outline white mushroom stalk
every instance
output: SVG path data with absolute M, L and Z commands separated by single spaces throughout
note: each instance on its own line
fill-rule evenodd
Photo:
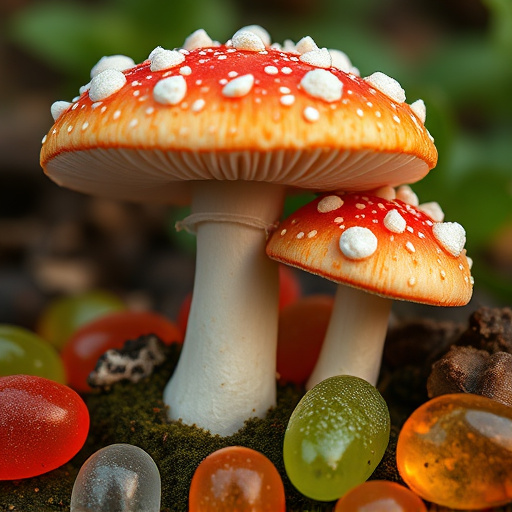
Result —
M 263 417 L 275 403 L 276 394 L 275 385 L 278 294 L 278 276 L 276 264 L 265 255 L 266 231 L 278 220 L 282 207 L 284 188 L 270 184 L 235 181 L 231 182 L 205 182 L 196 184 L 190 222 L 194 223 L 197 236 L 197 254 L 195 284 L 185 340 L 177 367 L 164 392 L 164 400 L 170 407 L 170 418 L 201 426 L 213 433 L 228 436 L 241 428 L 249 417 Z
M 331 317 L 319 357 L 311 375 L 306 384 L 306 388 L 310 389 L 323 380 L 331 376 L 340 375 L 353 375 L 364 379 L 376 386 L 380 370 L 384 344 L 388 326 L 388 321 L 393 301 L 349 286 L 339 285 L 337 288 Z
M 282 223 L 269 240 L 266 253 L 277 261 L 290 264 L 340 283 L 337 289 L 333 311 L 318 360 L 307 384 L 308 389 L 330 376 L 345 374 L 361 377 L 375 385 L 378 379 L 392 301 L 398 299 L 442 306 L 465 305 L 471 297 L 473 280 L 470 274 L 470 265 L 465 255 L 465 232 L 459 224 L 435 221 L 417 207 L 403 201 L 401 197 L 417 204 L 417 198 L 409 187 L 400 187 L 396 193 L 388 186 L 377 192 L 380 196 L 363 193 L 331 194 L 317 199 L 300 209 Z

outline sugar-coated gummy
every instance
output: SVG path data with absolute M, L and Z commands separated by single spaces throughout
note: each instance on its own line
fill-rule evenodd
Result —
M 0 376 L 0 480 L 14 480 L 32 477 L 46 473 L 61 466 L 70 460 L 82 447 L 87 437 L 89 429 L 89 415 L 87 407 L 79 395 L 69 387 L 45 378 L 26 375 Z
M 389 442 L 390 420 L 386 403 L 376 388 L 363 379 L 353 376 L 343 375 L 329 378 L 319 383 L 304 395 L 292 414 L 285 435 L 283 453 L 286 471 L 293 485 L 304 495 L 320 501 L 329 501 L 337 499 L 353 487 L 362 483 L 370 476 L 380 461 Z

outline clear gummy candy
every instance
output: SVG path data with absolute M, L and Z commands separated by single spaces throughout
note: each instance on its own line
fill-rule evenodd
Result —
M 136 446 L 128 444 L 113 444 L 99 450 L 89 457 L 80 470 L 74 484 L 71 499 L 71 512 L 160 512 L 161 482 L 159 470 L 151 457 L 143 450 Z

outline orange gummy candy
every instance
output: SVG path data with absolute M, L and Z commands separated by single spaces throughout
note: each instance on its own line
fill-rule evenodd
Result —
M 485 397 L 460 393 L 440 396 L 424 404 L 411 415 L 402 428 L 397 445 L 397 462 L 399 471 L 406 484 L 417 494 L 427 500 L 450 508 L 472 510 L 503 505 L 512 501 L 512 408 Z
M 240 446 L 230 446 L 213 452 L 200 463 L 193 476 L 189 492 L 189 512 L 285 512 L 285 496 L 284 487 L 280 476 L 276 468 L 270 460 L 262 454 L 252 449 Z
M 425 505 L 420 498 L 405 487 L 394 482 L 379 480 L 372 480 L 355 487 L 342 497 L 337 503 L 333 512 L 427 512 Z

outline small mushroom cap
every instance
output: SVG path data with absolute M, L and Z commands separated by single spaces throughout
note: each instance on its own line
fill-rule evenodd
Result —
M 442 306 L 458 306 L 467 304 L 471 298 L 473 281 L 463 245 L 465 240 L 458 231 L 452 232 L 446 237 L 436 235 L 435 226 L 454 223 L 436 223 L 427 215 L 416 208 L 397 199 L 389 200 L 363 193 L 325 194 L 301 208 L 281 223 L 268 240 L 267 253 L 270 258 L 294 266 L 336 282 L 352 286 L 386 297 Z
M 414 182 L 424 177 L 437 161 L 437 152 L 425 126 L 407 103 L 394 99 L 371 82 L 331 66 L 328 51 L 317 57 L 268 46 L 251 27 L 238 31 L 228 44 L 177 50 L 157 49 L 146 61 L 129 69 L 107 69 L 93 77 L 90 85 L 68 109 L 62 108 L 54 125 L 45 137 L 41 153 L 41 164 L 48 175 L 59 184 L 87 193 L 126 199 L 172 202 L 186 198 L 190 180 L 251 180 L 272 182 L 297 188 L 319 190 L 357 190 Z

